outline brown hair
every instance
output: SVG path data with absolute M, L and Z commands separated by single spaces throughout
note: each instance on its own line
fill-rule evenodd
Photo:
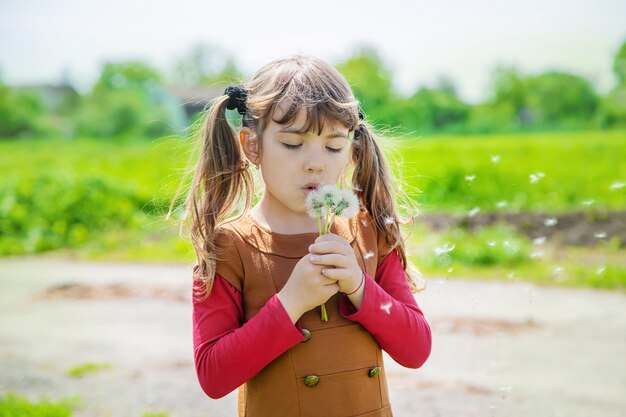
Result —
M 247 94 L 247 110 L 242 119 L 242 125 L 250 128 L 259 142 L 259 150 L 262 149 L 263 132 L 278 105 L 283 109 L 280 119 L 272 119 L 283 126 L 292 124 L 300 110 L 305 109 L 306 119 L 303 131 L 309 132 L 315 129 L 321 134 L 326 122 L 340 123 L 355 133 L 351 148 L 354 167 L 351 182 L 362 206 L 374 219 L 379 233 L 385 234 L 387 242 L 397 250 L 413 294 L 418 290 L 415 281 L 407 269 L 407 259 L 399 224 L 413 224 L 414 215 L 402 220 L 396 210 L 393 175 L 369 125 L 359 118 L 359 106 L 347 81 L 332 65 L 313 57 L 298 55 L 270 62 L 259 70 L 248 84 L 243 86 Z M 191 218 L 190 237 L 197 256 L 194 278 L 204 283 L 202 291 L 206 299 L 211 290 L 219 253 L 215 243 L 215 234 L 220 225 L 242 217 L 249 211 L 254 194 L 254 179 L 246 161 L 235 131 L 228 121 L 225 113 L 229 97 L 225 95 L 213 99 L 204 115 L 199 135 L 200 154 L 187 198 L 181 224 L 181 234 L 186 219 Z M 170 206 L 169 217 L 178 193 Z

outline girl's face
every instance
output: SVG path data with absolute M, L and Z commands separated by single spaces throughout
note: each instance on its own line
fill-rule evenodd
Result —
M 348 128 L 339 123 L 326 123 L 322 132 L 318 136 L 317 131 L 311 132 L 300 132 L 306 123 L 306 114 L 301 110 L 291 126 L 278 125 L 271 117 L 263 135 L 261 158 L 261 171 L 266 188 L 265 197 L 273 200 L 270 205 L 274 211 L 286 210 L 308 216 L 305 202 L 306 196 L 305 188 L 308 183 L 329 184 L 336 184 L 347 166 L 350 158 L 350 142 L 348 138 L 349 132 Z M 277 107 L 276 112 L 281 111 Z M 280 118 L 280 112 L 276 118 Z

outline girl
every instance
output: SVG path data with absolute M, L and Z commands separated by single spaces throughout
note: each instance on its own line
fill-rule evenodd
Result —
M 404 367 L 420 368 L 428 358 L 431 348 L 431 330 L 412 294 L 417 288 L 407 270 L 407 260 L 399 227 L 400 221 L 392 196 L 393 178 L 383 155 L 363 117 L 348 83 L 331 65 L 313 57 L 295 56 L 271 62 L 259 70 L 247 86 L 230 87 L 212 102 L 201 130 L 202 143 L 199 160 L 187 199 L 184 218 L 191 218 L 191 237 L 199 262 L 194 266 L 193 341 L 196 372 L 203 391 L 215 400 L 238 388 L 239 416 L 392 416 L 381 348 Z M 352 167 L 351 184 L 358 194 L 361 210 L 353 219 L 336 219 L 328 234 L 319 237 L 317 219 L 307 215 L 306 194 L 321 185 L 341 182 Z M 257 166 L 265 186 L 261 200 L 250 210 L 255 185 L 248 161 Z M 237 110 L 243 119 L 238 136 L 226 119 L 226 109 Z M 325 303 L 329 321 L 320 320 L 320 305 Z M 238 216 L 228 217 L 239 209 Z

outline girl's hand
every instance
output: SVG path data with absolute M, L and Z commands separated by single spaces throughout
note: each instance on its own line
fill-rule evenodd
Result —
M 322 270 L 322 274 L 327 277 L 332 279 L 336 279 L 340 292 L 349 293 L 355 290 L 361 284 L 362 276 L 362 271 L 356 259 L 353 249 L 344 237 L 330 233 L 318 237 L 315 242 L 308 248 L 311 254 L 309 258 L 310 262 L 316 265 L 325 266 Z
M 325 276 L 320 272 L 324 267 L 310 262 L 309 258 L 311 255 L 307 254 L 296 264 L 290 277 L 287 282 L 278 294 L 278 297 L 290 317 L 294 323 L 306 312 L 324 303 L 331 297 L 339 291 L 337 280 Z

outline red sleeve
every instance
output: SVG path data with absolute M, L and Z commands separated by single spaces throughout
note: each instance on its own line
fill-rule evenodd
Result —
M 243 324 L 242 294 L 217 273 L 209 297 L 203 301 L 193 300 L 193 339 L 195 368 L 201 387 L 208 396 L 214 399 L 223 397 L 253 377 L 269 363 L 305 338 L 300 325 L 293 324 L 278 297 L 274 295 L 256 315 L 247 322 Z M 204 284 L 194 279 L 194 293 L 204 288 Z
M 375 280 L 366 279 L 362 305 L 358 311 L 344 293 L 340 297 L 340 313 L 346 318 L 358 322 L 372 334 L 379 344 L 397 363 L 409 368 L 419 368 L 425 363 L 430 354 L 432 341 L 430 328 L 411 291 L 398 254 L 394 249 L 383 261 L 377 269 Z

